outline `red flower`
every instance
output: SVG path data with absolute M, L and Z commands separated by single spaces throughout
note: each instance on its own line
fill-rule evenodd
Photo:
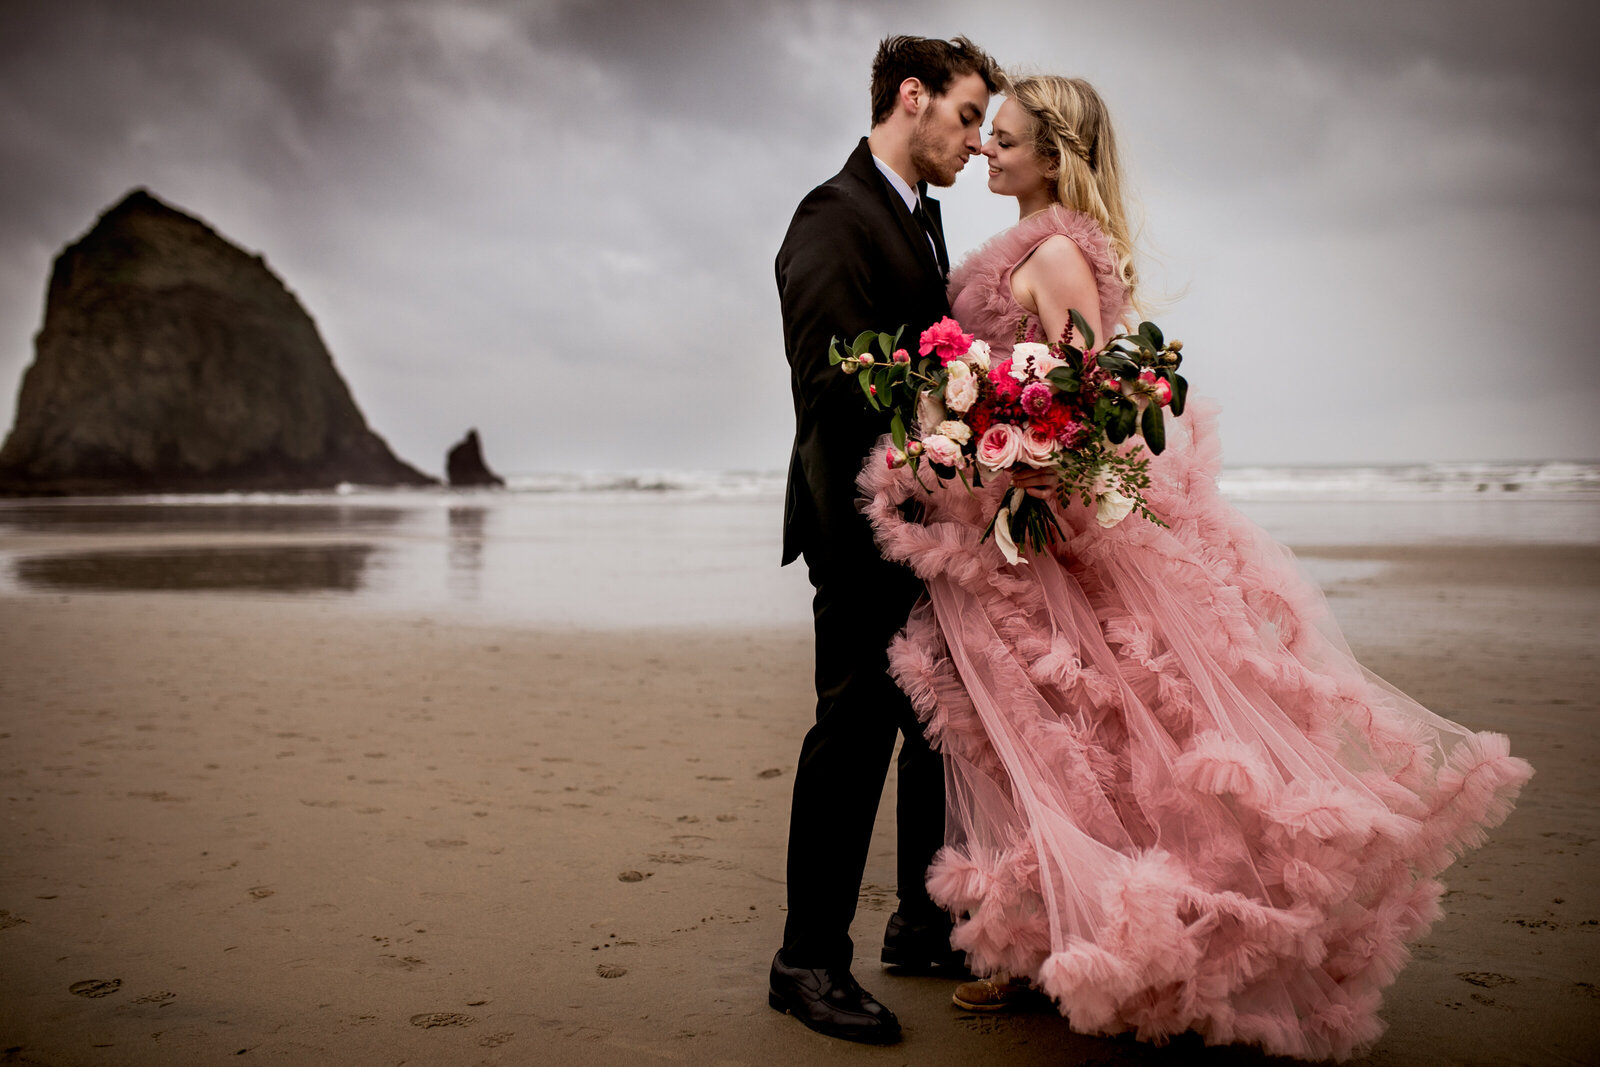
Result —
M 964 420 L 972 430 L 973 438 L 980 438 L 995 421 L 995 412 L 992 404 L 985 402 L 978 402 L 965 415 Z
M 960 324 L 955 320 L 947 316 L 923 331 L 920 337 L 919 352 L 925 356 L 936 352 L 943 367 L 965 355 L 971 346 L 974 336 L 962 332 Z
M 1018 401 L 1022 391 L 1022 384 L 1011 376 L 1012 360 L 1007 359 L 992 366 L 987 377 L 993 386 L 997 399 L 1003 403 L 1010 404 Z

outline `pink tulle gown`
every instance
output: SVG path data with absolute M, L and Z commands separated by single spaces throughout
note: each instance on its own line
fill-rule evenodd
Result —
M 948 843 L 928 875 L 932 896 L 958 917 L 953 938 L 978 974 L 1025 976 L 1055 1000 L 1075 1030 L 1161 1039 L 1193 1029 L 1209 1043 L 1252 1042 L 1274 1053 L 1314 1059 L 1348 1057 L 1380 1036 L 1380 993 L 1407 961 L 1409 943 L 1441 915 L 1439 872 L 1505 818 L 1532 768 L 1509 754 L 1505 736 L 1473 732 L 1429 712 L 1362 668 L 1345 645 L 1318 590 L 1299 573 L 1291 555 L 1224 501 L 1214 485 L 1220 457 L 1212 406 L 1198 400 L 1169 424 L 1169 448 L 1153 462 L 1149 502 L 1168 530 L 1134 516 L 1107 530 L 1080 504 L 1060 514 L 1068 539 L 1024 565 L 1007 566 L 993 540 L 979 541 L 1006 479 L 971 495 L 956 482 L 929 495 L 877 453 L 859 479 L 885 555 L 913 567 L 928 589 L 891 651 L 891 668 L 947 761 Z M 1118 322 L 1125 302 L 1104 237 L 1089 217 L 1053 207 L 989 241 L 952 275 L 954 313 L 1004 358 L 1022 310 L 1010 296 L 1010 271 L 1050 234 L 1067 234 L 1097 271 L 1104 323 Z M 896 505 L 911 497 L 924 502 L 923 522 L 907 523 Z

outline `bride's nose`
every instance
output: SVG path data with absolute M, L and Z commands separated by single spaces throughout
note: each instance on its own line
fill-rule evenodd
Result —
M 992 158 L 996 155 L 997 149 L 996 142 L 998 138 L 992 137 L 983 143 L 980 149 L 980 154 Z

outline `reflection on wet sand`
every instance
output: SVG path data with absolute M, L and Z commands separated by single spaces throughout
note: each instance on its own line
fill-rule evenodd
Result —
M 15 579 L 22 585 L 40 591 L 151 591 L 358 592 L 362 587 L 369 560 L 376 547 L 370 544 L 338 544 L 330 545 L 290 545 L 98 551 L 32 556 L 14 562 Z
M 448 511 L 449 552 L 449 588 L 458 599 L 472 601 L 478 598 L 480 573 L 483 565 L 483 551 L 488 509 L 480 506 L 451 507 Z

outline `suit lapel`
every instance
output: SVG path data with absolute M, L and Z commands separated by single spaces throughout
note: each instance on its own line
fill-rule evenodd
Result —
M 931 280 L 943 286 L 943 270 L 934 249 L 930 248 L 928 237 L 910 211 L 899 194 L 877 168 L 866 139 L 862 138 L 857 149 L 848 162 L 845 170 L 853 172 L 857 179 L 875 189 L 884 209 L 893 219 L 919 262 L 924 266 Z M 937 208 L 933 208 L 935 225 L 938 230 Z M 942 230 L 937 241 L 942 247 Z

